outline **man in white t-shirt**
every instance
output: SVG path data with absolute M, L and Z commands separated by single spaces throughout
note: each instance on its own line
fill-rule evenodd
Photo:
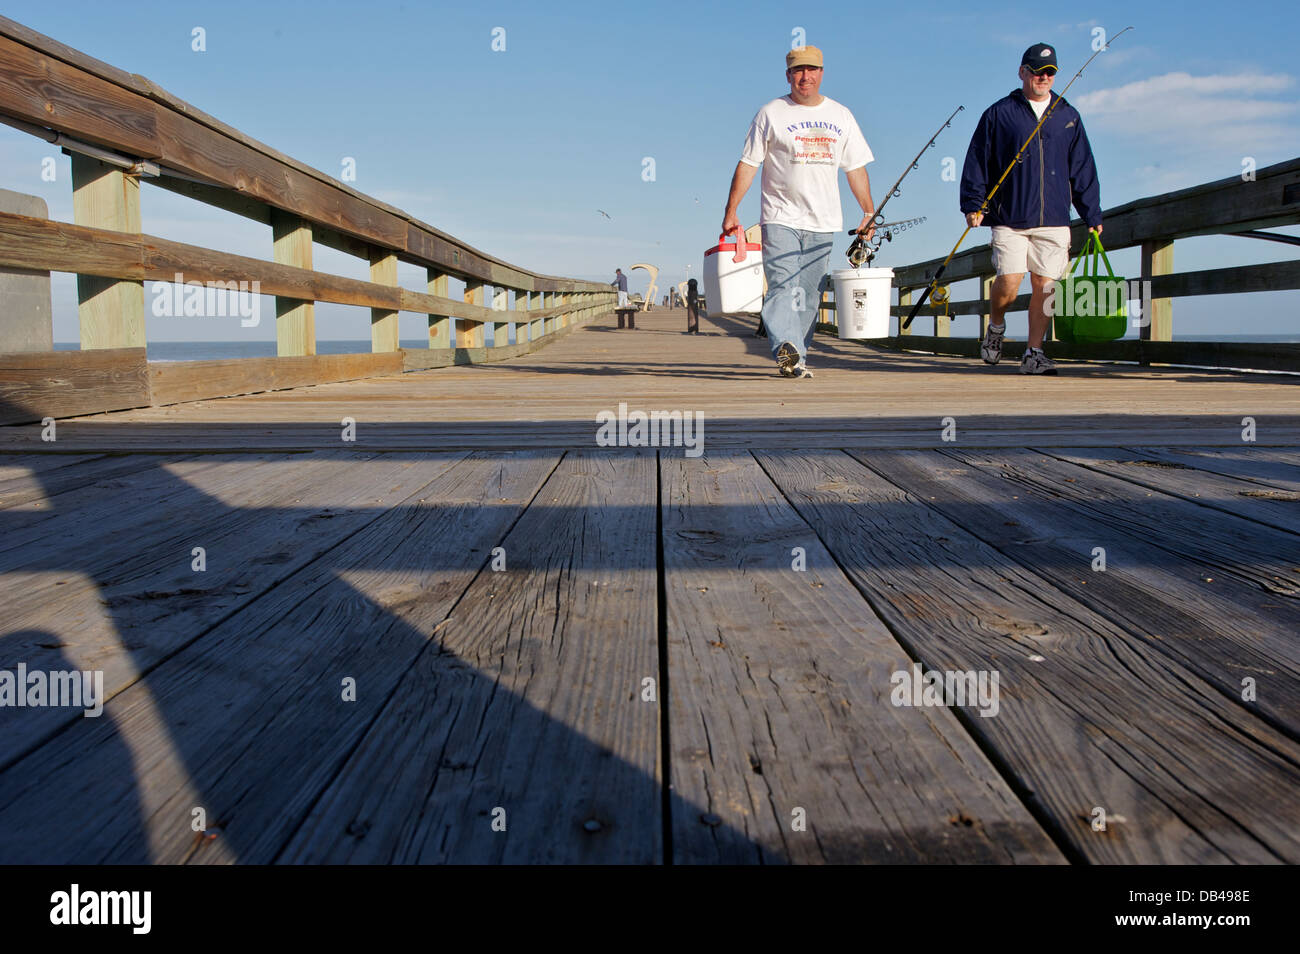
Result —
M 762 106 L 751 124 L 741 158 L 734 173 L 722 225 L 724 235 L 741 229 L 736 210 L 762 164 L 761 217 L 764 268 L 768 286 L 761 313 L 780 373 L 787 377 L 812 377 L 805 360 L 813 335 L 814 321 L 835 233 L 843 228 L 837 171 L 844 168 L 850 188 L 864 213 L 857 229 L 872 237 L 874 209 L 866 166 L 874 158 L 851 112 L 841 104 L 820 94 L 824 58 L 818 48 L 806 45 L 786 55 L 786 76 L 791 93 Z

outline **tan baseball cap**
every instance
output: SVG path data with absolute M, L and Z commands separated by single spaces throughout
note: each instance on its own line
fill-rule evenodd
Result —
M 786 56 L 787 69 L 792 69 L 801 66 L 823 67 L 823 55 L 821 50 L 814 46 L 805 46 L 790 51 Z

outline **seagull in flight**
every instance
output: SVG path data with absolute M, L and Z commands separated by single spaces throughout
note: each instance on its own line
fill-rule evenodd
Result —
M 607 213 L 602 210 L 598 209 L 597 211 L 608 219 L 612 219 L 612 217 Z

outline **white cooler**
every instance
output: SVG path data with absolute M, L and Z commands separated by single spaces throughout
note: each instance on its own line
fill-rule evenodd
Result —
M 741 231 L 736 241 L 728 242 L 726 235 L 720 236 L 718 245 L 706 250 L 704 257 L 703 276 L 708 314 L 761 313 L 763 298 L 762 244 L 746 242 Z
M 889 336 L 890 318 L 890 300 L 893 272 L 890 268 L 835 269 L 831 274 L 834 286 L 838 332 L 838 337 L 843 339 L 884 338 Z

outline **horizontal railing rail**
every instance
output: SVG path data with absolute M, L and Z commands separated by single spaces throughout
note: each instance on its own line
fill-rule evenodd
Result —
M 1196 236 L 1237 234 L 1253 230 L 1300 224 L 1300 157 L 1245 174 L 1127 203 L 1103 213 L 1104 242 L 1108 251 L 1140 247 L 1140 273 L 1127 279 L 1144 283 L 1144 313 L 1132 319 L 1142 341 L 1172 342 L 1172 298 L 1300 289 L 1300 260 L 1181 272 L 1174 272 L 1174 240 Z M 989 244 L 965 250 L 955 255 L 942 276 L 945 286 L 972 279 L 980 280 L 980 298 L 948 302 L 946 306 L 927 303 L 919 317 L 934 319 L 934 340 L 949 336 L 951 316 L 979 315 L 981 338 L 989 320 L 989 293 L 995 271 Z M 899 292 L 899 304 L 891 308 L 891 315 L 902 317 L 911 312 L 913 296 L 927 285 L 944 261 L 937 258 L 894 268 L 894 283 Z M 1110 350 L 1118 360 L 1140 356 L 1177 363 L 1178 348 L 1139 349 L 1116 341 Z M 1109 348 L 1105 344 L 1079 349 L 1057 346 L 1054 352 L 1068 357 L 1073 349 L 1088 357 L 1107 357 Z M 1087 224 L 1077 220 L 1071 224 L 1071 248 L 1076 254 L 1087 236 Z M 829 282 L 821 320 L 833 327 L 835 306 Z M 905 328 L 892 342 L 917 337 L 908 347 L 922 347 L 920 336 Z M 1018 295 L 1008 311 L 1028 310 L 1030 295 Z M 1196 358 L 1225 352 L 1196 345 Z M 964 345 L 957 353 L 969 351 Z
M 413 357 L 403 364 L 409 369 L 462 360 L 487 345 L 486 327 L 493 326 L 492 351 L 516 349 L 610 311 L 617 296 L 608 284 L 536 273 L 501 260 L 266 145 L 181 100 L 141 76 L 122 71 L 5 18 L 0 18 L 0 121 L 62 147 L 72 156 L 73 224 L 0 211 L 0 266 L 41 272 L 60 271 L 77 273 L 81 353 L 107 349 L 126 355 L 145 346 L 146 282 L 194 282 L 232 288 L 252 287 L 276 298 L 277 353 L 283 358 L 316 355 L 314 303 L 330 302 L 371 308 L 371 352 L 399 352 L 398 313 L 406 310 L 428 316 L 428 350 L 443 353 L 441 359 Z M 140 220 L 139 187 L 144 182 L 270 226 L 272 262 L 148 235 Z M 347 278 L 312 268 L 314 243 L 367 260 L 370 281 Z M 428 291 L 415 291 L 398 285 L 398 262 L 425 268 Z M 0 354 L 16 350 L 0 325 Z M 451 298 L 448 281 L 464 282 L 462 298 Z M 61 366 L 78 360 L 64 353 L 49 360 Z M 389 363 L 351 363 L 356 367 L 390 367 Z M 516 327 L 516 345 L 508 345 L 510 325 Z

